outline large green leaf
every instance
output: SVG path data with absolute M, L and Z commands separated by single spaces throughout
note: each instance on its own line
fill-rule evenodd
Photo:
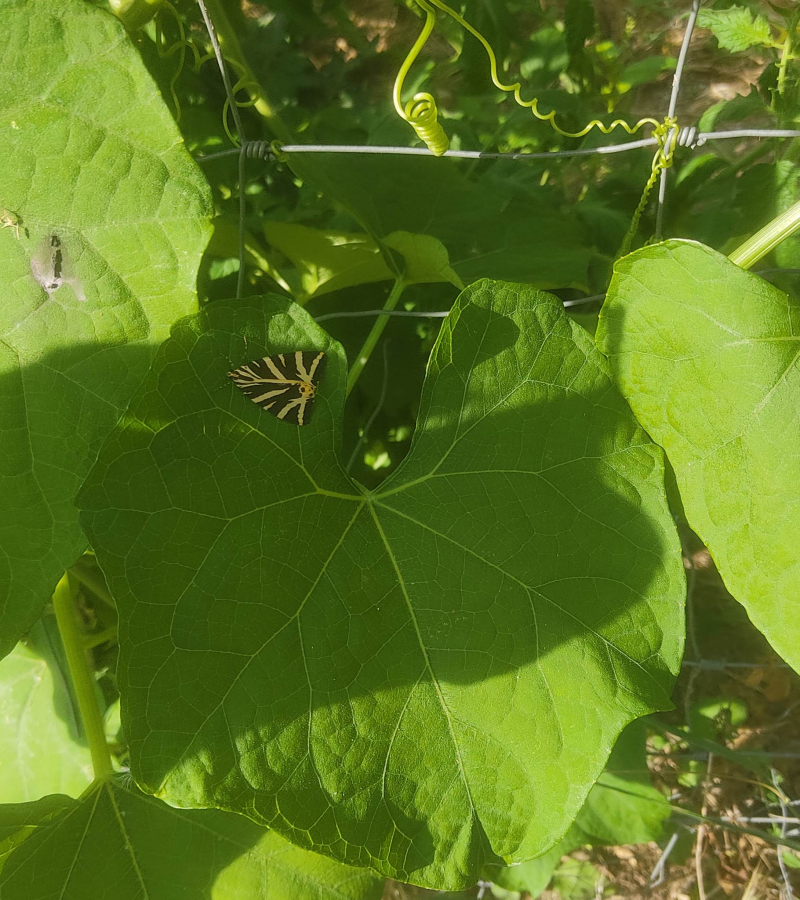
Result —
M 474 883 L 484 863 L 521 861 L 543 852 L 563 834 L 598 776 L 620 728 L 633 718 L 666 705 L 681 651 L 684 579 L 679 547 L 663 494 L 662 454 L 648 439 L 611 383 L 604 360 L 582 328 L 570 322 L 557 299 L 523 286 L 482 282 L 464 292 L 443 327 L 429 364 L 411 455 L 380 489 L 369 494 L 346 476 L 337 454 L 347 369 L 342 351 L 299 307 L 277 297 L 218 303 L 175 328 L 125 419 L 107 443 L 82 493 L 83 518 L 120 609 L 123 720 L 137 778 L 147 789 L 184 804 L 244 811 L 305 846 L 400 878 L 453 890 Z M 232 365 L 268 353 L 295 349 L 322 349 L 329 355 L 312 423 L 300 429 L 278 420 L 246 399 L 224 376 Z
M 538 287 L 587 287 L 589 254 L 579 226 L 558 208 L 558 196 L 543 188 L 538 193 L 526 191 L 513 181 L 490 172 L 477 180 L 469 179 L 452 159 L 334 154 L 325 155 L 299 154 L 290 157 L 291 167 L 303 178 L 349 208 L 367 232 L 379 241 L 396 231 L 429 235 L 441 241 L 449 255 L 449 263 L 465 284 L 483 277 L 500 278 L 533 284 Z
M 142 793 L 124 781 L 96 785 L 79 803 L 57 795 L 37 804 L 0 806 L 0 894 L 4 900 L 165 900 L 181 897 L 203 900 L 380 900 L 384 881 L 370 871 L 354 869 L 296 847 L 244 817 L 218 811 L 178 810 Z
M 745 606 L 751 619 L 788 663 L 800 671 L 800 500 L 800 365 L 800 306 L 782 292 L 708 248 L 695 243 L 671 241 L 629 255 L 618 263 L 600 321 L 598 343 L 610 358 L 618 383 L 641 423 L 665 449 L 674 468 L 688 520 L 710 550 L 730 592 Z
M 92 779 L 91 759 L 85 739 L 80 730 L 76 706 L 72 701 L 67 682 L 68 675 L 56 653 L 41 645 L 39 654 L 20 644 L 0 662 L 0 722 L 4 723 L 0 736 L 0 803 L 17 803 L 37 800 L 44 795 L 59 793 L 77 797 L 87 788 Z
M 0 656 L 10 651 L 20 635 L 35 621 L 62 572 L 86 547 L 73 501 L 101 443 L 113 426 L 173 321 L 195 308 L 194 276 L 207 237 L 209 198 L 204 180 L 185 150 L 174 123 L 119 21 L 82 0 L 0 0 L 0 211 L 14 226 L 0 229 L 0 278 L 4 286 L 0 323 Z

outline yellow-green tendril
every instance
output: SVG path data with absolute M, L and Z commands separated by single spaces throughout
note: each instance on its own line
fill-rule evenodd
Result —
M 233 68 L 240 79 L 232 86 L 231 93 L 238 108 L 246 108 L 255 106 L 259 99 L 259 87 L 249 75 L 242 64 L 225 57 L 225 62 Z M 239 146 L 238 138 L 232 133 L 228 123 L 228 116 L 230 109 L 230 100 L 226 98 L 223 108 L 223 126 L 226 133 L 233 144 Z M 247 90 L 250 96 L 247 100 L 236 100 L 236 94 L 241 90 Z
M 641 217 L 647 205 L 650 194 L 662 171 L 672 166 L 677 133 L 677 122 L 675 118 L 666 117 L 662 123 L 657 123 L 652 135 L 658 140 L 658 147 L 652 162 L 651 173 L 643 190 L 642 195 L 632 218 L 631 224 L 619 250 L 617 258 L 624 256 L 629 252 L 631 244 L 638 230 Z
M 201 55 L 194 43 L 186 38 L 183 22 L 172 4 L 168 0 L 164 0 L 162 10 L 173 18 L 178 28 L 179 38 L 173 45 L 167 45 L 160 14 L 156 19 L 156 49 L 161 59 L 167 59 L 177 53 L 179 54 L 179 64 L 169 83 L 170 92 L 175 109 L 175 119 L 179 122 L 181 118 L 181 108 L 176 89 L 177 82 L 185 65 L 187 49 L 191 51 L 194 59 L 194 70 L 198 71 L 207 62 L 216 58 L 212 52 Z M 245 69 L 244 65 L 225 56 L 225 62 L 232 67 L 238 76 L 238 80 L 231 90 L 238 108 L 252 107 L 259 102 L 259 89 L 257 84 Z M 234 145 L 238 145 L 238 140 L 229 127 L 228 116 L 230 109 L 230 101 L 226 98 L 223 108 L 223 127 L 228 137 Z M 235 100 L 236 94 L 245 89 L 249 95 L 247 100 Z
M 620 118 L 607 125 L 597 118 L 575 133 L 565 130 L 555 121 L 556 111 L 552 109 L 548 114 L 540 111 L 537 98 L 525 101 L 521 95 L 522 86 L 520 82 L 505 84 L 500 80 L 496 54 L 486 38 L 457 12 L 441 0 L 414 0 L 426 14 L 426 23 L 420 35 L 400 69 L 394 87 L 394 103 L 398 114 L 412 125 L 434 154 L 442 155 L 448 147 L 448 140 L 438 120 L 436 105 L 433 97 L 426 93 L 419 93 L 403 107 L 401 100 L 402 85 L 407 74 L 433 30 L 435 19 L 434 6 L 448 14 L 483 45 L 489 59 L 492 83 L 500 90 L 512 94 L 516 103 L 523 108 L 530 109 L 533 115 L 541 121 L 548 122 L 557 133 L 567 138 L 581 138 L 594 129 L 606 135 L 621 127 L 628 135 L 634 135 L 647 125 L 659 128 L 665 124 L 653 118 L 642 118 L 633 127 Z
M 396 78 L 393 93 L 394 104 L 399 116 L 412 125 L 417 134 L 425 143 L 434 155 L 439 156 L 443 155 L 449 147 L 449 140 L 438 120 L 438 112 L 434 97 L 428 93 L 418 93 L 403 106 L 401 96 L 404 81 L 409 71 L 429 37 L 435 25 L 435 11 L 422 0 L 417 0 L 426 13 L 426 21 L 422 31 L 403 63 Z

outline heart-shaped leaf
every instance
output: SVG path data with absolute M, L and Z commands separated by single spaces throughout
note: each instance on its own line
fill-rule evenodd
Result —
M 125 29 L 113 16 L 82 0 L 5 2 L 0 3 L 0 217 L 7 226 L 0 229 L 0 278 L 4 287 L 0 322 L 0 657 L 8 652 L 37 618 L 63 572 L 86 547 L 73 499 L 101 444 L 118 419 L 173 321 L 195 309 L 194 278 L 208 230 L 209 192 Z
M 788 663 L 800 671 L 800 501 L 800 306 L 781 291 L 705 246 L 689 242 L 670 241 L 635 252 L 619 262 L 604 306 L 597 335 L 599 345 L 608 355 L 622 390 L 641 423 L 665 449 L 674 468 L 688 521 L 710 550 L 729 591 L 745 606 L 751 619 Z
M 474 883 L 486 862 L 516 862 L 540 854 L 561 837 L 597 778 L 619 731 L 631 719 L 668 704 L 681 650 L 684 579 L 679 546 L 664 497 L 661 450 L 652 445 L 611 383 L 605 361 L 585 332 L 567 319 L 557 299 L 522 286 L 482 282 L 464 292 L 443 327 L 429 364 L 417 432 L 408 458 L 380 489 L 369 493 L 346 477 L 337 454 L 347 369 L 342 351 L 298 306 L 277 297 L 218 303 L 175 328 L 125 419 L 106 445 L 83 491 L 84 521 L 120 609 L 122 715 L 137 779 L 148 789 L 183 804 L 244 811 L 304 846 L 414 882 L 455 890 Z M 293 350 L 322 350 L 328 355 L 311 424 L 293 427 L 264 412 L 227 381 L 226 371 L 253 358 Z

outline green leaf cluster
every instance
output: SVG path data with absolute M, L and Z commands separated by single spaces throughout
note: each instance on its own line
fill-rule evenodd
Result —
M 562 303 L 604 288 L 650 164 L 646 157 L 616 171 L 584 156 L 558 170 L 546 159 L 512 172 L 504 162 L 295 154 L 239 184 L 238 159 L 192 160 L 214 150 L 224 130 L 207 116 L 218 87 L 208 65 L 177 79 L 179 60 L 199 13 L 158 11 L 159 3 L 113 3 L 126 25 L 85 0 L 0 0 L 0 270 L 7 290 L 0 319 L 0 737 L 0 895 L 3 899 L 76 898 L 378 900 L 387 876 L 440 890 L 468 890 L 482 877 L 511 892 L 582 882 L 585 865 L 560 858 L 580 846 L 657 840 L 670 809 L 646 771 L 642 715 L 668 709 L 683 650 L 684 564 L 663 481 L 666 451 L 687 520 L 710 550 L 729 589 L 783 658 L 798 668 L 799 302 L 700 243 L 674 240 L 642 248 L 617 262 L 602 312 L 567 317 Z M 269 85 L 242 114 L 247 125 L 326 141 L 409 142 L 404 123 L 385 123 L 344 61 L 334 57 L 322 78 L 291 54 L 328 36 L 314 3 L 277 2 L 271 19 L 245 22 L 234 5 L 208 0 L 232 71 Z M 632 95 L 675 65 L 666 45 L 639 59 L 625 45 L 636 23 L 604 21 L 585 0 L 571 0 L 524 39 L 509 33 L 528 5 L 474 3 L 475 20 L 566 121 L 602 104 L 610 116 L 625 115 Z M 724 247 L 796 202 L 792 155 L 742 163 L 720 151 L 676 160 L 674 227 Z M 437 66 L 432 81 L 474 60 L 449 120 L 456 143 L 525 150 L 576 146 L 541 134 L 503 101 L 487 105 L 474 52 L 450 24 L 443 31 L 454 56 Z M 295 428 L 247 400 L 226 375 L 251 360 L 298 350 L 326 353 L 310 424 Z M 792 116 L 791 27 L 771 87 L 707 111 L 707 127 L 774 110 L 784 125 Z M 736 6 L 701 15 L 723 49 L 775 48 L 768 19 Z M 340 38 L 364 65 L 378 53 L 351 18 L 339 16 Z M 383 304 L 385 313 L 448 312 L 427 324 L 349 319 Z M 47 604 L 57 582 L 74 616 L 57 636 Z M 774 259 L 791 266 L 797 242 L 786 241 Z M 239 260 L 238 190 L 247 202 Z M 317 88 L 328 112 L 301 99 Z

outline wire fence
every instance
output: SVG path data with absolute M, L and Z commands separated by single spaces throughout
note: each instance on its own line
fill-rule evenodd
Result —
M 437 157 L 426 147 L 330 144 L 282 144 L 277 147 L 270 141 L 245 141 L 242 148 L 235 148 L 202 155 L 195 157 L 198 162 L 207 162 L 244 153 L 247 159 L 274 160 L 282 155 L 315 154 L 387 155 L 433 157 L 439 159 L 453 158 L 480 160 L 534 161 L 585 156 L 615 154 L 643 148 L 655 148 L 659 143 L 656 138 L 646 138 L 637 140 L 588 148 L 542 152 L 505 152 L 462 150 L 449 150 Z M 702 132 L 693 126 L 685 126 L 677 129 L 675 142 L 678 146 L 695 149 L 711 141 L 750 138 L 783 138 L 788 139 L 800 137 L 800 130 L 776 129 L 736 129 L 707 132 Z

